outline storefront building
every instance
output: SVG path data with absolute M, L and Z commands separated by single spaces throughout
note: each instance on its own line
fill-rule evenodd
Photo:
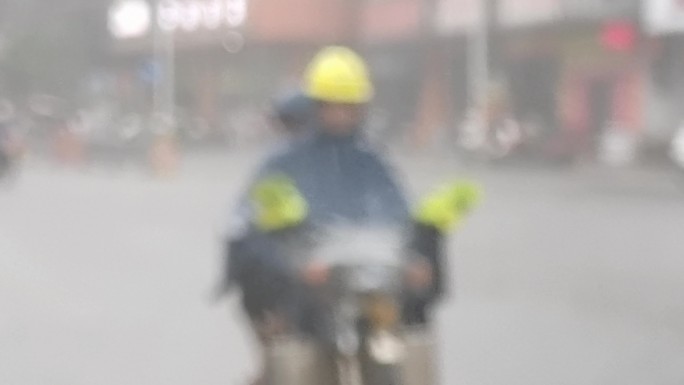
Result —
M 349 42 L 352 38 L 350 24 L 353 15 L 347 2 L 340 0 L 292 0 L 287 2 L 276 0 L 118 0 L 112 4 L 109 14 L 112 54 L 118 87 L 118 100 L 126 102 L 124 108 L 143 113 L 154 109 L 157 99 L 154 94 L 159 88 L 158 82 L 172 82 L 172 99 L 181 111 L 199 117 L 213 127 L 220 127 L 237 114 L 236 110 L 259 108 L 272 97 L 285 89 L 297 87 L 303 68 L 314 52 L 322 45 L 334 42 Z
M 644 81 L 647 65 L 643 58 L 647 49 L 639 25 L 639 1 L 617 2 L 562 0 L 497 0 L 494 16 L 488 16 L 480 0 L 442 0 L 442 13 L 438 14 L 438 29 L 443 35 L 450 36 L 454 46 L 476 44 L 482 31 L 481 23 L 488 22 L 489 41 L 490 79 L 505 83 L 515 118 L 524 124 L 529 123 L 540 129 L 546 151 L 577 152 L 591 152 L 595 150 L 595 141 L 607 126 L 616 126 L 637 133 L 644 128 Z M 467 74 L 471 82 L 477 74 L 477 61 L 467 60 L 463 62 L 451 62 L 458 72 Z M 465 100 L 474 101 L 474 95 L 469 95 Z M 473 55 L 472 48 L 465 53 Z M 471 83 L 470 90 L 477 89 Z
M 164 36 L 174 36 L 175 103 L 218 126 L 237 105 L 263 103 L 282 90 L 298 87 L 303 69 L 315 51 L 323 45 L 341 43 L 354 45 L 368 57 L 377 85 L 376 107 L 389 117 L 390 136 L 408 136 L 420 145 L 454 136 L 462 119 L 475 99 L 473 81 L 479 78 L 472 51 L 482 22 L 489 19 L 481 0 L 353 0 L 117 0 L 112 4 L 109 21 L 121 97 L 134 108 L 152 108 L 154 87 L 164 73 Z M 504 80 L 512 97 L 512 107 L 518 120 L 534 122 L 553 145 L 576 151 L 591 150 L 592 140 L 611 124 L 639 133 L 646 127 L 645 89 L 657 89 L 648 67 L 679 61 L 665 58 L 680 52 L 668 37 L 644 37 L 639 24 L 639 1 L 609 2 L 594 0 L 497 0 L 494 18 L 496 38 L 491 54 L 496 60 L 496 77 Z M 646 60 L 660 51 L 664 59 Z M 675 81 L 660 81 L 674 88 Z M 648 5 L 668 0 L 648 0 Z
M 675 0 L 642 0 L 642 24 L 647 35 L 649 70 L 647 78 L 647 99 L 646 103 L 647 111 L 647 131 L 649 142 L 657 147 L 667 144 L 674 132 L 684 121 L 684 113 L 682 109 L 684 102 L 684 78 L 682 68 L 684 61 L 684 2 Z
M 376 87 L 376 97 L 373 104 L 374 115 L 381 119 L 378 136 L 385 142 L 396 142 L 412 137 L 417 129 L 418 106 L 421 95 L 425 62 L 423 43 L 424 1 L 416 0 L 392 0 L 386 1 L 368 0 L 361 3 L 358 30 L 356 38 L 358 47 L 368 59 Z

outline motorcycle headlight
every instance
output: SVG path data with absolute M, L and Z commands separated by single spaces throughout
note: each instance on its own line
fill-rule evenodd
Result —
M 406 352 L 406 347 L 402 340 L 390 333 L 385 331 L 380 331 L 370 336 L 368 340 L 368 344 L 367 348 L 370 355 L 376 362 L 386 365 L 397 365 L 405 358 Z

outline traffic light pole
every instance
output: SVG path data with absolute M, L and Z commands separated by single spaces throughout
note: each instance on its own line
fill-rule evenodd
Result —
M 472 107 L 479 106 L 483 101 L 485 97 L 487 84 L 489 83 L 490 53 L 490 8 L 488 0 L 481 0 L 480 5 L 479 20 L 473 25 L 469 34 L 468 53 L 468 69 L 469 91 L 470 103 Z
M 153 113 L 157 118 L 162 117 L 173 119 L 175 118 L 175 37 L 173 31 L 164 31 L 155 21 L 154 26 L 153 51 L 154 61 L 160 70 L 162 76 L 154 83 L 153 100 Z

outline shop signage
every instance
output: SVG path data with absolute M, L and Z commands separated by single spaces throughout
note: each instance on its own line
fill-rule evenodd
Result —
M 439 33 L 447 35 L 456 33 L 460 33 L 470 31 L 477 27 L 479 23 L 483 20 L 484 14 L 484 9 L 482 0 L 438 0 L 435 20 L 436 28 Z
M 562 17 L 562 0 L 499 0 L 497 12 L 499 25 L 507 27 L 527 26 L 552 22 Z M 477 27 L 484 19 L 485 7 L 485 0 L 439 0 L 436 12 L 436 24 L 437 30 L 444 34 L 449 34 L 470 31 Z
M 499 0 L 498 16 L 501 24 L 510 27 L 525 26 L 548 23 L 556 20 L 560 18 L 562 14 L 562 9 L 560 0 Z
M 644 19 L 644 24 L 648 32 L 653 35 L 663 35 L 677 33 L 684 33 L 684 0 L 643 0 L 642 3 Z
M 245 23 L 247 16 L 247 0 L 162 0 L 152 3 L 146 0 L 120 0 L 113 4 L 109 11 L 109 29 L 113 37 L 119 39 L 127 39 L 144 37 L 150 34 L 154 23 L 162 30 L 168 32 L 180 31 L 189 33 L 201 31 L 211 31 L 226 28 L 236 28 L 241 26 Z
M 649 2 L 658 0 L 564 0 L 560 0 L 563 4 L 563 13 L 564 17 L 573 20 L 593 20 L 620 19 L 636 17 L 639 11 L 640 1 L 644 1 Z
M 144 0 L 128 0 L 124 1 L 119 1 L 115 3 L 109 8 L 108 25 L 111 36 L 117 39 L 128 39 L 144 37 L 150 32 L 152 16 L 152 9 L 149 3 Z
M 245 22 L 247 14 L 247 9 L 246 0 L 163 0 L 159 2 L 157 10 L 157 19 L 160 28 L 166 31 L 174 31 L 180 29 L 189 32 L 193 32 L 201 29 L 214 30 L 223 27 L 235 28 L 240 26 Z

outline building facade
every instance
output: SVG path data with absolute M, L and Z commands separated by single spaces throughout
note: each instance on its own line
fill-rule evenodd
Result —
M 677 100 L 670 95 L 684 95 L 684 82 L 677 74 L 677 64 L 684 54 L 683 45 L 677 37 L 684 26 L 670 8 L 676 0 L 661 0 L 608 2 L 596 0 L 489 0 L 489 10 L 483 0 L 172 0 L 117 0 L 110 11 L 110 23 L 115 22 L 117 9 L 129 21 L 112 27 L 112 47 L 122 91 L 149 95 L 161 64 L 155 61 L 154 39 L 161 32 L 173 34 L 175 45 L 176 102 L 217 123 L 235 104 L 263 102 L 281 90 L 297 87 L 305 65 L 319 46 L 338 43 L 351 44 L 368 56 L 378 88 L 376 106 L 388 118 L 388 137 L 404 137 L 420 145 L 456 136 L 459 123 L 476 99 L 474 81 L 479 74 L 473 48 L 482 32 L 488 32 L 492 74 L 508 86 L 515 118 L 540 125 L 549 147 L 573 151 L 591 151 L 607 126 L 616 126 L 635 135 L 649 135 L 658 120 L 652 110 L 669 108 L 674 121 L 676 108 L 667 106 L 658 99 Z

